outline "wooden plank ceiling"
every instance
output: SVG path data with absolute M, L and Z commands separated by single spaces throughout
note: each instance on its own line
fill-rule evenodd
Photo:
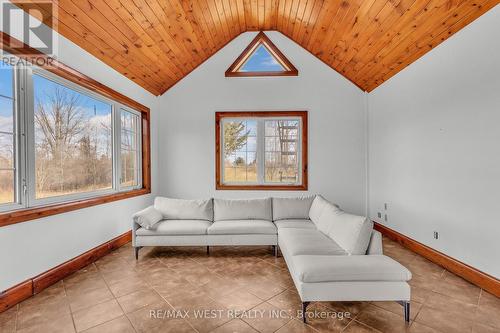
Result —
M 497 4 L 500 0 L 105 0 L 58 0 L 58 31 L 63 35 L 155 95 L 161 94 L 242 32 L 261 30 L 278 30 L 296 42 L 364 90 L 369 92 Z M 17 5 L 23 7 L 24 0 Z

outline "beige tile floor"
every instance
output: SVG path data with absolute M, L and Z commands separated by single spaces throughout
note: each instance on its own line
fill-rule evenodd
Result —
M 384 252 L 412 270 L 412 319 L 409 327 L 404 323 L 401 306 L 394 302 L 313 302 L 308 309 L 317 314 L 304 325 L 295 312 L 300 309 L 300 301 L 282 257 L 274 258 L 269 247 L 213 247 L 208 257 L 203 247 L 181 248 L 142 248 L 139 262 L 135 261 L 130 243 L 0 315 L 0 332 L 165 332 L 241 332 L 396 332 L 441 332 L 445 333 L 460 332 L 500 332 L 500 299 L 488 293 L 391 241 L 384 238 Z

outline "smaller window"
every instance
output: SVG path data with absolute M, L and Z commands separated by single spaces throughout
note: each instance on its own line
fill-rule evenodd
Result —
M 260 32 L 249 45 L 229 68 L 225 74 L 228 77 L 236 77 L 241 76 L 245 77 L 258 76 L 298 76 L 298 71 L 293 65 L 280 51 L 263 32 Z
M 122 108 L 121 113 L 121 170 L 120 183 L 122 188 L 140 187 L 140 145 L 139 147 L 140 139 L 140 115 L 134 112 L 126 110 Z
M 282 190 L 307 190 L 307 112 L 300 111 L 290 112 L 216 112 L 216 188 L 223 190 L 263 189 Z
M 286 70 L 274 56 L 270 52 L 265 45 L 261 44 L 255 50 L 242 65 L 239 71 L 244 72 L 282 72 Z

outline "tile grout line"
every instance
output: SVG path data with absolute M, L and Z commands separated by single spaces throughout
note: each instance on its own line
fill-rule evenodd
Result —
M 74 329 L 76 333 L 77 331 L 75 321 L 73 315 L 73 311 L 71 310 L 71 306 L 69 303 L 68 306 L 70 311 L 70 315 L 72 320 L 73 327 Z M 61 282 L 63 286 L 63 289 L 65 297 L 68 298 L 68 297 L 65 284 L 64 281 L 64 279 L 62 279 Z
M 16 304 L 16 312 L 15 316 L 14 331 L 17 332 L 18 317 L 19 317 L 20 304 Z
M 146 282 L 160 297 L 162 299 L 174 310 L 176 310 L 174 306 L 160 293 L 156 290 L 154 286 L 149 283 L 149 281 L 146 281 Z M 182 321 L 188 324 L 194 331 L 199 332 L 190 322 L 183 318 L 182 317 Z M 167 265 L 156 257 L 155 256 L 160 263 L 168 269 L 171 270 Z M 186 281 L 194 287 L 194 285 L 188 281 L 186 279 Z M 191 260 L 197 264 L 200 264 L 193 260 Z M 144 305 L 146 306 L 139 308 L 141 309 L 149 305 Z M 208 297 L 213 300 L 209 295 Z M 190 259 L 192 258 L 187 258 Z M 135 330 L 135 325 L 134 328 Z
M 74 319 L 74 313 L 83 310 L 102 304 L 111 300 L 115 300 L 120 307 L 121 309 L 121 306 L 109 288 L 109 287 L 103 275 L 101 270 L 94 264 L 96 263 L 92 263 L 95 267 L 98 273 L 98 274 L 105 284 L 108 291 L 109 291 L 113 298 L 111 299 L 104 300 L 95 304 L 73 311 L 71 308 L 71 305 L 69 305 L 70 309 L 70 311 L 74 326 L 75 330 L 77 333 L 86 331 L 109 322 L 119 317 L 116 317 L 111 319 L 90 327 L 89 327 L 82 331 L 77 331 L 76 326 Z M 112 254 L 115 250 L 111 252 L 108 254 Z M 64 282 L 63 285 L 64 287 Z M 65 292 L 66 294 L 66 289 Z
M 127 320 L 130 324 L 132 328 L 136 333 L 137 331 L 132 323 L 126 314 L 126 313 L 122 306 L 115 295 L 114 294 L 109 287 L 109 285 L 108 283 L 102 274 L 101 270 L 96 266 L 106 286 L 113 297 L 113 298 L 121 309 L 123 313 L 123 315 Z M 102 325 L 118 318 L 120 317 L 115 317 L 117 318 L 114 318 L 94 326 L 92 327 L 98 327 L 96 326 Z M 90 329 L 89 327 L 87 330 Z M 134 270 L 135 272 L 135 267 Z M 124 296 L 126 295 L 121 295 Z M 103 303 L 98 303 L 101 304 Z

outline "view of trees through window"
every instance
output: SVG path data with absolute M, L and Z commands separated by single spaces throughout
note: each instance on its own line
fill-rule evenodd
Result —
M 298 176 L 298 142 L 299 120 L 271 120 L 265 122 L 265 182 L 295 183 L 299 181 Z
M 299 137 L 300 121 L 295 119 L 280 119 L 260 120 L 254 119 L 244 120 L 228 119 L 223 122 L 224 166 L 224 183 L 255 183 L 259 182 L 270 183 L 299 183 Z M 259 163 L 259 158 L 263 158 L 263 163 Z
M 61 85 L 39 75 L 33 75 L 35 138 L 35 182 L 36 188 L 35 195 L 37 199 L 82 192 L 88 192 L 112 188 L 112 106 L 108 104 Z
M 19 60 L 14 67 L 3 61 L 0 65 L 0 212 L 40 206 L 103 196 L 138 189 L 143 185 L 142 126 L 144 120 L 140 111 L 130 107 L 128 102 L 122 103 L 118 95 L 117 100 L 109 99 L 109 91 L 95 89 L 61 77 L 55 73 L 24 62 Z
M 15 196 L 15 144 L 14 123 L 15 119 L 14 114 L 14 95 L 13 91 L 14 81 L 14 72 L 12 67 L 6 64 L 1 64 L 0 67 L 0 204 L 10 203 L 14 202 Z
M 228 121 L 224 123 L 224 169 L 225 182 L 257 182 L 257 176 L 257 121 Z

